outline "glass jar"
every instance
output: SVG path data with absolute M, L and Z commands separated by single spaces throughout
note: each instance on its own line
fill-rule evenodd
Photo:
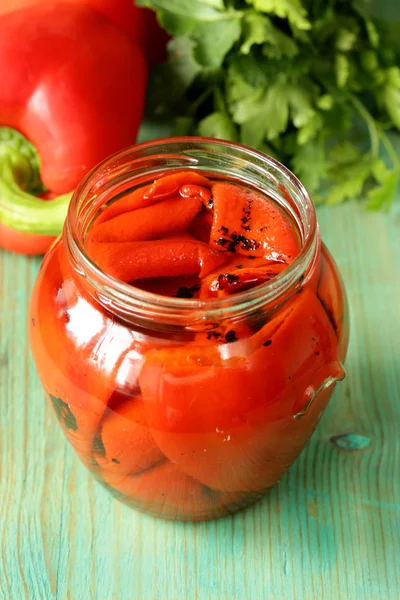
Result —
M 73 195 L 63 235 L 44 258 L 33 292 L 30 316 L 31 347 L 40 379 L 69 443 L 89 470 L 115 497 L 139 510 L 165 518 L 181 520 L 203 520 L 227 515 L 254 502 L 279 480 L 300 453 L 313 432 L 333 392 L 336 382 L 344 377 L 343 363 L 348 345 L 348 312 L 343 284 L 334 261 L 321 241 L 313 205 L 301 182 L 281 164 L 266 155 L 232 143 L 201 138 L 176 138 L 147 143 L 122 151 L 102 163 L 85 178 Z M 290 214 L 299 231 L 302 248 L 299 257 L 277 277 L 253 289 L 225 298 L 202 300 L 163 297 L 120 282 L 100 270 L 85 252 L 85 236 L 96 213 L 120 194 L 175 170 L 198 170 L 214 177 L 249 185 L 273 198 Z M 212 333 L 221 329 L 226 332 L 245 327 L 248 335 L 220 345 Z

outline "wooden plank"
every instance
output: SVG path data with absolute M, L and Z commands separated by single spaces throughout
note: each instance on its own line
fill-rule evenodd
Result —
M 339 388 L 313 439 L 292 469 L 263 501 L 231 518 L 196 525 L 169 523 L 143 516 L 114 501 L 86 472 L 67 445 L 46 403 L 30 356 L 26 336 L 26 314 L 30 292 L 38 267 L 38 261 L 0 253 L 0 599 L 9 600 L 222 600 L 331 600 L 344 599 L 371 600 L 397 600 L 400 595 L 400 202 L 391 217 L 366 213 L 357 205 L 319 209 L 322 233 L 340 266 L 348 288 L 352 315 L 352 339 L 347 365 L 348 377 Z M 332 438 L 346 435 L 334 444 Z M 339 448 L 340 443 L 356 449 Z

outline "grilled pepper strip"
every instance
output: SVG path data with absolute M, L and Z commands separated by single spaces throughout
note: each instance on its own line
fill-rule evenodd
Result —
M 197 198 L 184 199 L 180 196 L 175 196 L 153 205 L 133 211 L 119 215 L 99 225 L 95 224 L 92 228 L 88 237 L 89 241 L 104 242 L 118 242 L 141 241 L 163 238 L 166 234 L 174 234 L 187 229 L 201 208 L 201 200 Z
M 131 282 L 140 279 L 168 276 L 172 277 L 197 274 L 201 277 L 205 276 L 223 264 L 226 259 L 224 255 L 219 253 L 209 246 L 201 242 L 178 239 L 174 240 L 164 240 L 137 242 L 113 243 L 92 243 L 87 246 L 92 257 L 103 270 L 112 276 L 125 282 Z
M 208 187 L 212 187 L 210 180 L 196 172 L 181 171 L 170 175 L 167 175 L 156 180 L 145 195 L 146 198 L 160 199 L 159 198 L 164 199 L 177 194 L 182 186 L 193 185 Z
M 179 172 L 162 178 L 157 182 L 162 182 L 162 185 L 156 182 L 152 184 L 140 187 L 132 192 L 128 193 L 122 198 L 105 208 L 96 220 L 96 226 L 113 218 L 128 212 L 147 207 L 177 195 L 180 191 L 181 186 L 188 183 L 211 187 L 211 182 L 206 178 L 194 172 L 185 173 Z
M 164 456 L 156 445 L 147 426 L 143 403 L 140 397 L 133 397 L 114 409 L 108 411 L 103 420 L 100 435 L 102 452 L 95 456 L 97 462 L 105 472 L 116 475 L 134 475 L 142 472 L 165 460 Z
M 222 182 L 214 185 L 212 189 L 214 218 L 211 233 L 211 243 L 228 252 L 265 258 L 269 260 L 281 260 L 287 263 L 292 262 L 299 252 L 300 246 L 293 227 L 285 214 L 271 202 L 266 202 L 264 197 L 252 190 L 230 183 Z
M 215 297 L 222 297 L 243 291 L 265 282 L 275 277 L 284 270 L 286 265 L 279 263 L 274 263 L 262 266 L 255 268 L 226 269 L 223 273 L 212 274 L 202 280 L 200 293 L 200 297 L 204 299 Z

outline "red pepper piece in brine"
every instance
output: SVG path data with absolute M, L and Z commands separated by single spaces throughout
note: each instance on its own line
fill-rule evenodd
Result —
M 213 220 L 211 214 L 207 212 L 203 211 L 198 214 L 194 219 L 189 227 L 189 232 L 198 240 L 208 244 L 210 240 L 211 229 Z
M 286 265 L 282 263 L 272 263 L 256 268 L 237 268 L 231 270 L 227 268 L 220 272 L 215 274 L 214 273 L 203 279 L 201 284 L 200 297 L 204 299 L 215 297 L 222 297 L 244 291 L 266 282 L 274 278 L 286 268 Z
M 283 261 L 290 264 L 300 252 L 300 243 L 293 227 L 288 218 L 283 211 L 262 195 L 250 189 L 233 184 L 224 182 L 214 184 L 212 188 L 214 216 L 210 243 L 227 252 L 256 257 L 263 257 L 267 260 Z
M 102 223 L 120 215 L 138 209 L 145 208 L 154 204 L 158 201 L 153 198 L 145 198 L 146 191 L 150 190 L 150 186 L 145 186 L 128 193 L 102 210 L 99 216 L 96 218 L 94 226 L 98 226 Z
M 201 208 L 201 198 L 190 198 L 184 199 L 180 196 L 176 196 L 150 206 L 121 214 L 100 224 L 94 224 L 88 236 L 88 243 L 95 242 L 124 242 L 154 240 L 161 238 L 166 235 L 184 231 L 188 228 Z
M 225 255 L 220 253 L 202 242 L 176 239 L 139 242 L 111 243 L 93 243 L 89 245 L 90 253 L 99 266 L 110 275 L 124 282 L 131 282 L 140 279 L 163 277 L 167 274 L 171 277 L 193 275 L 205 276 L 223 264 L 226 259 Z
M 95 455 L 96 462 L 102 467 L 103 472 L 125 475 L 134 475 L 142 472 L 165 460 L 165 456 L 161 452 L 155 442 L 148 428 L 142 398 L 134 397 L 113 409 L 108 409 L 102 421 L 99 437 L 101 452 Z
M 180 171 L 173 174 L 163 176 L 155 181 L 146 192 L 144 197 L 147 198 L 159 199 L 160 198 L 165 199 L 174 195 L 177 194 L 182 186 L 195 185 L 207 187 L 211 187 L 212 183 L 209 179 L 197 172 L 188 170 Z

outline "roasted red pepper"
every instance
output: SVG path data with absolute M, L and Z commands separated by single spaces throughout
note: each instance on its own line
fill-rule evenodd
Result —
M 70 193 L 89 170 L 110 154 L 135 141 L 143 110 L 147 69 L 142 52 L 134 42 L 114 21 L 120 21 L 117 1 L 111 12 L 111 3 L 102 1 L 96 10 L 85 4 L 48 2 L 0 15 L 0 127 L 12 128 L 25 136 L 34 145 L 15 140 L 9 129 L 3 129 L 0 135 L 0 223 L 6 226 L 1 231 L 0 245 L 13 250 L 26 250 L 24 243 L 35 245 L 42 250 L 48 236 L 60 234 L 68 202 L 68 197 L 45 202 L 33 196 L 38 190 L 31 184 L 38 171 L 44 187 L 55 194 Z M 18 234 L 46 236 L 23 238 Z M 39 158 L 34 160 L 34 148 Z

